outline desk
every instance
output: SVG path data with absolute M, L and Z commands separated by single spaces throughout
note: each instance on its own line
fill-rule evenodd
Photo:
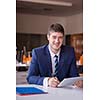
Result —
M 16 95 L 16 100 L 83 100 L 83 90 L 82 89 L 74 88 L 54 88 L 50 87 L 44 88 L 43 86 L 37 85 L 31 85 L 28 84 L 24 85 L 17 85 L 17 87 L 20 86 L 25 87 L 23 86 L 28 87 L 26 86 L 31 87 L 33 86 L 39 88 L 43 90 L 45 90 L 49 93 L 47 94 L 40 94 L 32 95 L 24 96 Z
M 27 75 L 27 71 L 20 71 L 22 72 L 16 71 L 16 84 L 27 84 L 27 80 L 26 79 Z

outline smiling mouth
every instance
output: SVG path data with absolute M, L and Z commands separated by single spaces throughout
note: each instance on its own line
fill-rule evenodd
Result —
M 56 47 L 60 46 L 58 45 L 60 44 L 55 44 Z

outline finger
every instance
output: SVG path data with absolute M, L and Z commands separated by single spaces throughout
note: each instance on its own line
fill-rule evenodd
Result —
M 54 81 L 58 83 L 59 84 L 60 83 L 57 77 L 54 77 Z
M 58 85 L 58 83 L 54 81 L 52 84 L 53 87 L 57 87 Z
M 84 87 L 83 86 L 82 82 L 81 81 L 77 81 L 73 84 L 76 86 L 80 88 Z

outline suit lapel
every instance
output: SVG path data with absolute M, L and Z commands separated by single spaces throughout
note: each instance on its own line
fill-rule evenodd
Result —
M 63 66 L 64 62 L 64 51 L 65 50 L 61 49 L 59 61 L 59 66 L 58 64 L 59 68 Z
M 46 64 L 47 68 L 48 66 L 49 72 L 50 77 L 52 74 L 52 66 L 50 53 L 48 47 L 49 46 L 46 46 L 45 53 L 45 55 L 47 63 L 46 62 L 47 66 Z

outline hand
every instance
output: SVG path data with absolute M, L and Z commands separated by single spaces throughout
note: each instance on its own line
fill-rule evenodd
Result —
M 52 77 L 48 79 L 48 85 L 51 87 L 57 87 L 60 82 L 57 78 L 58 77 Z
M 77 81 L 72 85 L 79 87 L 77 88 L 83 88 L 83 80 L 79 80 Z

